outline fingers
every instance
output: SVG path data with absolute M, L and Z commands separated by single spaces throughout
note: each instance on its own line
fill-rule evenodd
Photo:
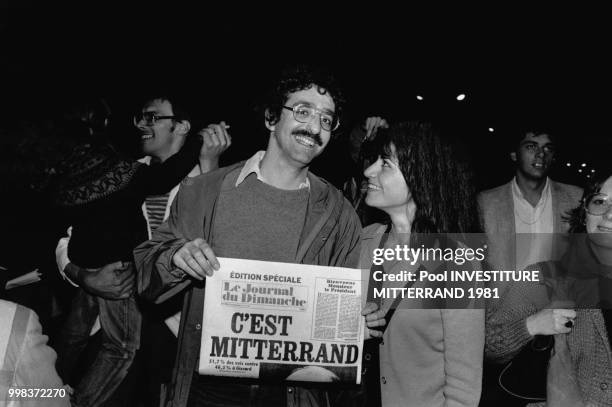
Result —
M 367 302 L 362 311 L 361 315 L 366 316 L 371 313 L 376 311 L 378 309 L 378 305 L 376 303 L 372 302 Z
M 577 318 L 576 317 L 576 311 L 571 309 L 554 309 L 552 313 L 566 318 L 571 319 Z
M 370 138 L 375 129 L 375 122 L 376 118 L 374 117 L 368 117 L 366 120 L 365 128 L 366 132 L 366 137 L 364 138 L 368 139 Z
M 365 139 L 369 139 L 374 136 L 379 128 L 389 128 L 387 121 L 383 117 L 376 116 L 366 118 L 365 127 L 366 134 Z
M 231 137 L 227 131 L 229 127 L 223 121 L 218 124 L 212 124 L 203 129 L 199 133 L 203 138 L 204 144 L 207 149 L 216 151 L 216 152 L 220 153 L 226 150 L 231 144 Z
M 125 299 L 129 297 L 133 293 L 135 285 L 135 274 L 133 273 L 129 273 L 129 278 L 125 279 L 118 287 L 118 299 Z
M 377 304 L 372 302 L 368 302 L 363 309 L 361 314 L 365 316 L 366 326 L 367 327 L 366 334 L 366 338 L 378 337 L 382 337 L 383 333 L 383 329 L 377 329 L 386 325 L 386 321 L 385 316 L 386 314 L 385 310 L 379 308 Z
M 113 263 L 108 264 L 102 268 L 106 271 L 116 271 L 121 270 L 124 266 L 122 261 L 118 261 Z
M 379 338 L 383 336 L 385 334 L 381 331 L 370 329 L 369 328 L 366 337 L 366 339 L 370 338 Z
M 185 255 L 179 250 L 175 254 L 173 257 L 173 263 L 176 267 L 180 269 L 188 275 L 198 280 L 202 280 L 206 275 L 205 270 L 200 268 L 193 268 L 188 264 L 186 260 L 184 260 Z
M 576 317 L 576 313 L 574 310 L 564 309 L 553 309 L 552 312 L 553 324 L 553 328 L 556 332 L 561 333 L 569 333 L 573 327 L 573 321 Z
M 576 311 L 571 309 L 549 309 L 544 309 L 526 319 L 526 324 L 528 332 L 532 335 L 551 335 L 569 333 L 574 325 L 574 320 L 576 317 Z
M 203 280 L 207 276 L 212 276 L 215 270 L 219 269 L 220 265 L 211 247 L 202 239 L 199 238 L 192 241 L 188 242 L 175 253 L 173 257 L 173 261 L 174 265 L 182 270 L 190 276 L 199 280 Z
M 126 281 L 131 280 L 129 279 L 134 280 L 135 273 L 133 272 L 119 272 L 121 273 L 116 273 L 115 278 L 115 285 L 119 286 L 125 284 Z
M 383 315 L 383 317 L 368 321 L 366 319 L 366 324 L 368 328 L 375 328 L 382 327 L 386 326 L 386 321 L 384 317 Z

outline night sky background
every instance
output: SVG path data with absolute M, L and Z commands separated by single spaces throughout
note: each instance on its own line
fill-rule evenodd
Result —
M 283 12 L 273 11 L 273 7 L 228 5 L 224 7 L 192 9 L 149 3 L 136 8 L 98 6 L 44 7 L 28 1 L 3 6 L 0 16 L 2 110 L 10 122 L 31 121 L 57 114 L 64 104 L 85 97 L 105 96 L 113 108 L 113 120 L 126 147 L 135 140 L 129 119 L 143 93 L 156 89 L 171 89 L 189 99 L 201 123 L 224 120 L 231 124 L 236 147 L 228 159 L 247 157 L 253 149 L 265 145 L 266 135 L 253 109 L 268 82 L 288 62 L 307 62 L 330 67 L 342 82 L 350 99 L 350 115 L 344 123 L 352 124 L 373 113 L 393 119 L 430 118 L 457 129 L 457 133 L 471 148 L 481 187 L 499 184 L 511 175 L 511 166 L 503 147 L 504 129 L 526 122 L 537 122 L 552 128 L 563 141 L 559 162 L 587 162 L 590 167 L 602 167 L 611 144 L 607 129 L 601 126 L 609 111 L 610 27 L 603 22 L 604 10 L 576 8 L 475 10 L 443 8 L 428 12 L 415 8 L 384 8 L 342 9 L 310 5 L 310 10 L 300 12 L 285 5 Z M 559 176 L 574 176 L 573 172 L 558 167 Z M 462 103 L 454 98 L 459 92 L 468 95 Z M 11 127 L 4 119 L 0 128 Z M 417 93 L 425 98 L 421 103 L 416 98 Z
M 2 210 L 10 229 L 37 228 L 46 216 L 39 188 L 61 150 L 56 134 L 44 132 L 68 105 L 79 100 L 103 97 L 111 104 L 113 137 L 120 147 L 133 154 L 138 139 L 130 120 L 143 93 L 168 88 L 188 99 L 200 123 L 224 120 L 230 124 L 234 144 L 224 163 L 246 158 L 268 141 L 261 117 L 253 111 L 269 80 L 287 63 L 304 62 L 330 67 L 345 87 L 350 103 L 343 132 L 369 115 L 382 115 L 392 121 L 425 118 L 443 123 L 467 147 L 475 167 L 479 189 L 499 185 L 512 177 L 512 166 L 505 148 L 505 132 L 527 122 L 547 125 L 560 140 L 558 164 L 552 176 L 558 180 L 580 184 L 585 180 L 576 170 L 580 162 L 588 163 L 584 171 L 608 169 L 612 140 L 609 134 L 610 25 L 603 10 L 555 5 L 555 9 L 470 9 L 439 5 L 434 9 L 367 7 L 284 3 L 280 12 L 272 6 L 227 4 L 222 6 L 191 9 L 153 3 L 110 8 L 106 5 L 39 5 L 29 0 L 0 5 L 0 145 L 3 157 L 0 164 L 4 193 L 11 191 L 9 207 Z M 337 182 L 342 171 L 338 155 L 344 152 L 342 134 L 314 167 L 317 173 Z M 454 99 L 459 92 L 467 95 L 462 103 Z

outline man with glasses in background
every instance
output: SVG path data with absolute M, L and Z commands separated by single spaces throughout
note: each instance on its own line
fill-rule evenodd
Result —
M 309 165 L 325 148 L 339 125 L 339 115 L 343 106 L 343 98 L 333 79 L 323 72 L 297 67 L 286 71 L 273 87 L 266 101 L 263 119 L 269 135 L 267 149 L 258 152 L 247 161 L 223 168 L 192 180 L 182 186 L 167 223 L 161 226 L 150 241 L 139 246 L 134 253 L 139 275 L 139 294 L 156 302 L 162 302 L 182 291 L 186 291 L 182 317 L 178 351 L 171 385 L 166 392 L 165 405 L 174 407 L 190 405 L 206 406 L 279 405 L 328 405 L 328 393 L 319 389 L 278 385 L 247 385 L 228 378 L 211 378 L 197 374 L 198 358 L 201 343 L 204 294 L 203 280 L 219 268 L 216 256 L 268 261 L 349 267 L 358 267 L 360 223 L 352 207 L 337 189 L 326 181 L 309 172 Z
M 516 136 L 511 139 L 510 159 L 515 163 L 515 176 L 510 182 L 480 193 L 478 199 L 483 227 L 487 235 L 488 247 L 487 260 L 491 270 L 523 270 L 526 266 L 549 260 L 558 260 L 566 250 L 567 242 L 563 236 L 570 228 L 565 219 L 569 211 L 579 205 L 582 193 L 582 188 L 554 181 L 548 177 L 555 160 L 556 146 L 551 132 L 541 128 L 528 128 L 516 132 Z M 497 384 L 500 367 L 485 364 L 483 399 L 484 405 L 498 405 L 500 401 L 511 403 L 510 397 L 502 392 Z M 498 289 L 500 299 L 490 301 L 487 305 L 487 318 L 494 318 L 496 313 L 503 312 L 503 300 L 512 282 L 490 282 L 490 287 Z
M 148 101 L 134 119 L 134 124 L 139 131 L 143 152 L 148 156 L 139 163 L 130 163 L 116 155 L 111 147 L 94 143 L 84 145 L 67 160 L 69 167 L 63 177 L 64 187 L 60 196 L 75 222 L 75 237 L 61 239 L 56 251 L 59 270 L 73 285 L 81 287 L 58 342 L 58 370 L 65 376 L 70 376 L 76 360 L 97 315 L 108 315 L 117 304 L 133 299 L 134 269 L 124 265 L 132 259 L 131 252 L 136 245 L 147 239 L 168 214 L 170 204 L 179 189 L 177 184 L 185 175 L 196 176 L 218 167 L 219 155 L 228 148 L 231 142 L 225 123 L 210 125 L 197 136 L 188 137 L 191 127 L 189 118 L 175 98 L 158 97 Z M 104 359 L 105 354 L 121 353 L 128 356 L 124 362 L 113 368 L 109 358 L 103 365 L 95 361 L 87 376 L 80 381 L 75 393 L 75 402 L 79 405 L 99 405 L 110 396 L 124 378 L 140 342 L 140 311 L 135 305 L 125 308 L 126 317 L 131 325 L 127 330 L 113 323 L 124 319 L 108 318 L 101 320 L 104 341 L 98 359 Z M 166 344 L 173 342 L 170 332 L 161 323 L 164 310 L 155 309 L 145 314 L 143 326 L 144 346 L 154 349 L 166 336 Z M 159 379 L 162 362 L 150 369 L 148 374 Z M 122 336 L 121 344 L 113 347 L 107 338 L 116 339 Z M 106 266 L 92 265 L 93 257 L 98 264 L 108 260 Z M 100 219 L 107 219 L 104 225 L 94 225 Z M 147 359 L 154 362 L 159 360 L 148 354 Z M 152 400 L 159 392 L 153 389 Z M 81 201 L 73 203 L 75 195 Z M 124 332 L 132 333 L 128 339 Z

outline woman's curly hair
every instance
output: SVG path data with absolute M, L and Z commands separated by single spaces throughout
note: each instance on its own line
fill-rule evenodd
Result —
M 376 155 L 391 156 L 391 145 L 395 146 L 400 168 L 416 206 L 415 218 L 412 223 L 412 233 L 477 233 L 481 231 L 479 220 L 473 174 L 467 161 L 450 142 L 440 137 L 438 129 L 430 123 L 417 121 L 410 121 L 394 125 L 386 130 L 382 130 L 368 149 Z

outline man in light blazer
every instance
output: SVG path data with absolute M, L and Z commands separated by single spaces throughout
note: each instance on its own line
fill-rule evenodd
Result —
M 482 225 L 487 235 L 488 253 L 486 260 L 490 269 L 507 270 L 521 270 L 534 263 L 549 260 L 558 260 L 567 247 L 567 232 L 570 225 L 564 220 L 568 211 L 579 205 L 582 193 L 582 188 L 554 181 L 548 177 L 555 158 L 555 144 L 551 133 L 543 129 L 531 128 L 519 132 L 512 142 L 510 157 L 515 164 L 515 175 L 512 180 L 500 186 L 481 192 L 478 197 L 478 201 Z M 483 392 L 480 406 L 509 405 L 524 406 L 524 402 L 505 393 L 499 386 L 497 380 L 503 366 L 485 362 L 483 377 Z M 503 302 L 513 282 L 489 282 L 489 287 L 498 289 L 499 298 L 487 302 L 486 320 L 493 318 L 498 314 L 506 312 L 513 306 Z
M 521 132 L 514 142 L 509 156 L 515 164 L 515 176 L 509 182 L 495 188 L 481 192 L 478 198 L 481 220 L 488 239 L 488 254 L 487 259 L 492 269 L 509 270 L 522 269 L 527 266 L 542 261 L 558 259 L 564 252 L 565 245 L 561 235 L 568 231 L 569 224 L 564 220 L 568 211 L 578 206 L 582 193 L 582 188 L 554 181 L 548 177 L 555 158 L 555 147 L 554 140 L 550 132 L 543 129 L 532 128 Z M 508 286 L 508 282 L 494 282 L 493 286 L 498 287 L 501 299 Z

